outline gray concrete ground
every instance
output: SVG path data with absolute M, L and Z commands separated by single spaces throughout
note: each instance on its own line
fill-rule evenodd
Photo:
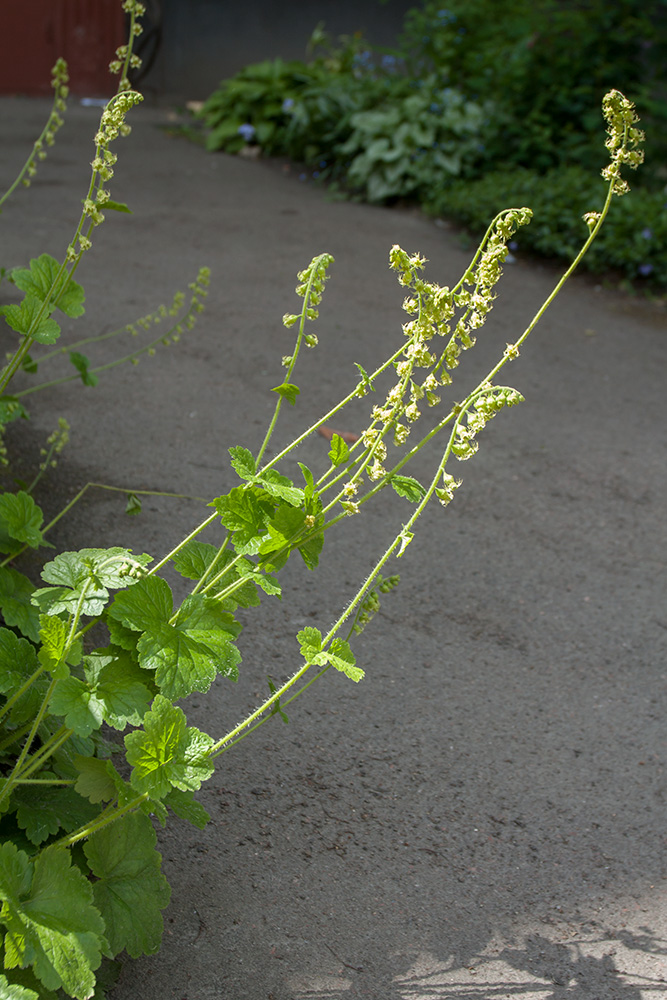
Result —
M 527 402 L 500 415 L 482 436 L 479 456 L 458 469 L 465 482 L 450 508 L 429 510 L 401 564 L 402 584 L 355 646 L 367 676 L 359 686 L 329 675 L 291 708 L 289 727 L 275 720 L 225 756 L 200 797 L 213 818 L 203 833 L 176 821 L 158 835 L 173 895 L 161 954 L 126 964 L 112 1000 L 501 1000 L 657 1000 L 667 993 L 667 888 L 665 880 L 665 546 L 666 444 L 664 414 L 667 333 L 664 309 L 597 288 L 589 279 L 576 278 L 559 298 L 507 376 Z M 68 338 L 115 328 L 165 302 L 206 263 L 214 273 L 207 311 L 191 335 L 136 367 L 114 370 L 93 389 L 60 387 L 30 398 L 33 419 L 9 436 L 19 463 L 27 463 L 60 414 L 72 423 L 72 442 L 40 498 L 53 511 L 88 480 L 213 497 L 234 485 L 226 450 L 232 444 L 259 445 L 290 339 L 280 317 L 295 308 L 295 273 L 320 251 L 336 256 L 318 324 L 320 347 L 304 358 L 299 403 L 284 414 L 276 445 L 311 422 L 354 383 L 354 360 L 367 367 L 400 338 L 402 292 L 386 265 L 393 242 L 430 258 L 428 275 L 443 283 L 455 281 L 467 260 L 454 231 L 414 212 L 327 201 L 325 192 L 280 166 L 211 154 L 159 130 L 165 111 L 138 109 L 131 138 L 123 140 L 112 195 L 130 204 L 135 214 L 108 218 L 80 272 L 88 308 Z M 349 522 L 324 553 L 320 572 L 287 567 L 284 600 L 247 613 L 241 679 L 189 700 L 190 720 L 218 736 L 275 680 L 290 673 L 297 630 L 307 624 L 327 627 L 406 513 L 406 502 L 381 494 L 375 507 Z M 41 252 L 63 253 L 85 190 L 98 112 L 76 107 L 30 192 L 19 191 L 2 214 L 3 265 L 19 264 Z M 97 491 L 75 508 L 54 539 L 61 549 L 118 543 L 159 556 L 198 521 L 196 502 L 150 499 L 141 518 L 124 518 L 122 499 Z M 461 374 L 456 398 L 520 331 L 555 281 L 556 272 L 519 256 L 506 270 L 494 312 Z M 12 177 L 47 112 L 44 102 L 0 101 L 2 180 Z M 310 466 L 325 461 L 326 443 L 312 436 L 297 455 Z M 347 419 L 345 429 L 362 429 L 366 400 Z M 433 454 L 419 457 L 414 475 L 425 476 Z

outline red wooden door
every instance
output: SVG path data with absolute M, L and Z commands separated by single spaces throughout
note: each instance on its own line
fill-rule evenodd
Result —
M 108 73 L 108 64 L 114 57 L 117 46 L 125 43 L 125 17 L 119 0 L 22 0 L 18 3 L 6 0 L 0 6 L 0 93 L 45 96 L 50 94 L 50 70 L 59 56 L 65 58 L 69 67 L 71 93 L 80 96 L 110 96 L 116 91 L 117 79 Z

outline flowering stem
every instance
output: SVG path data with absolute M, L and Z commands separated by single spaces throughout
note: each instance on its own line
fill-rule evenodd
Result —
M 322 254 L 312 262 L 300 318 L 299 328 L 295 345 L 283 382 L 288 384 L 297 360 L 303 339 L 308 310 L 311 308 L 310 303 L 314 282 L 317 276 L 317 264 L 330 255 Z M 283 403 L 283 396 L 279 395 L 272 418 L 261 446 L 255 460 L 256 465 L 258 465 L 271 438 Z

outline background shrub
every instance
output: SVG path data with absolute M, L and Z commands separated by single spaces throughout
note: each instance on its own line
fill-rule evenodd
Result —
M 586 231 L 582 216 L 593 205 L 603 203 L 604 182 L 577 166 L 551 170 L 543 176 L 524 168 L 509 169 L 491 172 L 479 180 L 454 183 L 435 196 L 425 207 L 431 213 L 449 216 L 463 223 L 474 233 L 485 232 L 488 219 L 504 205 L 530 206 L 534 213 L 532 222 L 521 230 L 520 238 L 512 249 L 530 250 L 545 256 L 571 261 L 576 254 Z M 634 188 L 629 198 L 614 200 L 610 208 L 607 227 L 602 230 L 585 259 L 584 266 L 595 274 L 610 269 L 620 271 L 624 278 L 667 286 L 667 194 Z
M 314 176 L 336 182 L 348 195 L 379 203 L 411 198 L 437 214 L 449 214 L 475 229 L 507 202 L 533 207 L 536 217 L 521 245 L 538 253 L 570 259 L 582 236 L 581 214 L 595 206 L 604 187 L 590 178 L 605 165 L 606 152 L 599 138 L 600 102 L 606 90 L 619 87 L 635 103 L 648 135 L 646 158 L 629 201 L 616 206 L 609 226 L 585 262 L 589 270 L 615 269 L 650 286 L 666 285 L 667 219 L 667 0 L 617 0 L 503 0 L 448 0 L 426 0 L 409 11 L 396 51 L 373 51 L 360 36 L 344 37 L 335 46 L 319 25 L 312 37 L 310 62 L 276 60 L 252 66 L 220 86 L 203 107 L 209 148 L 237 152 L 249 142 L 270 155 L 287 156 L 310 167 Z

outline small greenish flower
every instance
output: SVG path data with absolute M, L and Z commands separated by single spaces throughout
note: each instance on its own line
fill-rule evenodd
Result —
M 435 494 L 440 503 L 444 506 L 447 506 L 453 498 L 455 490 L 461 486 L 463 480 L 457 480 L 447 472 L 443 472 L 442 482 L 442 486 L 435 489 Z

